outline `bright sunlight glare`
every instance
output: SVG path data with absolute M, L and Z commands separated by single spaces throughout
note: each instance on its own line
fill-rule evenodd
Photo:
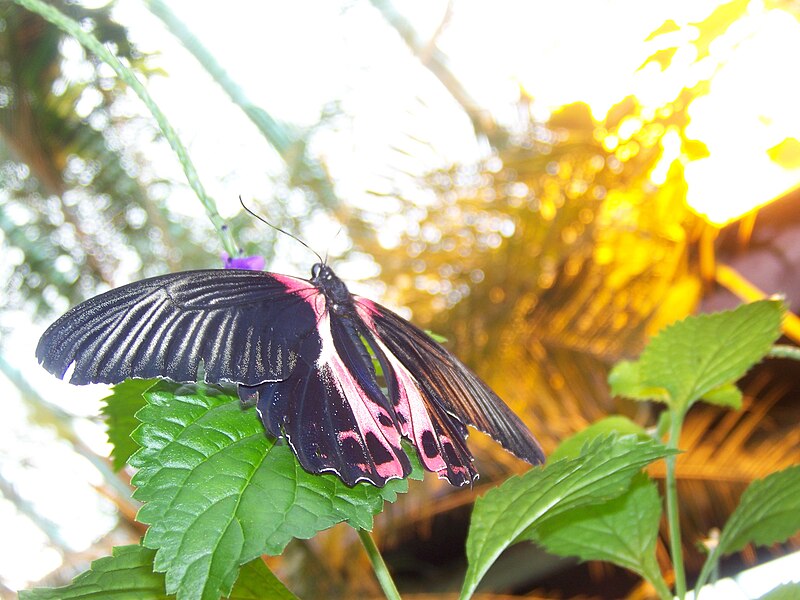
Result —
M 699 62 L 683 31 L 672 33 L 679 46 L 667 71 L 654 64 L 638 70 L 643 58 L 655 50 L 644 38 L 668 17 L 683 25 L 694 22 L 719 4 L 703 2 L 640 6 L 624 3 L 629 20 L 610 21 L 607 4 L 582 5 L 583 19 L 570 19 L 567 14 L 576 9 L 574 1 L 550 5 L 548 19 L 569 21 L 570 34 L 540 42 L 543 52 L 536 59 L 517 65 L 516 75 L 530 96 L 554 106 L 581 100 L 590 106 L 596 119 L 602 119 L 610 107 L 631 91 L 643 106 L 656 109 L 675 96 L 686 83 L 713 72 L 714 77 L 709 94 L 696 100 L 690 110 L 691 121 L 686 134 L 706 144 L 710 156 L 686 163 L 687 199 L 690 208 L 714 225 L 722 226 L 779 197 L 800 185 L 800 113 L 797 109 L 799 82 L 791 73 L 776 77 L 775 68 L 766 68 L 778 56 L 800 56 L 800 22 L 783 10 L 762 10 L 761 2 L 753 1 L 749 13 L 710 47 L 710 55 Z M 672 144 L 653 176 L 654 184 L 662 183 L 669 165 L 677 156 L 679 147 Z M 604 49 L 595 61 L 586 61 L 586 45 Z M 575 39 L 587 40 L 587 44 L 574 44 Z M 613 56 L 614 66 L 604 59 Z M 668 135 L 665 143 L 677 141 Z M 628 68 L 620 70 L 619 60 Z M 623 3 L 611 2 L 618 8 Z
M 715 76 L 709 96 L 697 99 L 690 110 L 692 120 L 686 134 L 704 141 L 709 150 L 709 157 L 689 163 L 686 167 L 686 177 L 689 185 L 687 199 L 691 208 L 712 223 L 721 226 L 785 194 L 800 183 L 800 142 L 800 112 L 798 108 L 799 83 L 794 74 L 789 73 L 776 77 L 774 64 L 777 56 L 800 56 L 800 23 L 784 11 L 772 10 L 760 16 L 760 23 L 751 25 L 753 30 L 732 50 L 724 49 L 730 59 Z

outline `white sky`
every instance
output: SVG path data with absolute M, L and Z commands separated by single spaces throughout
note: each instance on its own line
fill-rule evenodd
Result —
M 364 191 L 380 187 L 399 158 L 392 145 L 404 145 L 406 132 L 425 138 L 433 149 L 408 166 L 417 169 L 479 157 L 481 149 L 471 134 L 465 117 L 433 77 L 421 67 L 369 3 L 298 0 L 282 3 L 229 0 L 221 12 L 219 3 L 171 0 L 170 7 L 205 44 L 254 102 L 278 118 L 303 126 L 315 124 L 325 103 L 339 98 L 352 119 L 339 133 L 325 134 L 317 145 L 336 180 L 340 195 L 355 203 L 376 201 Z M 710 0 L 676 0 L 658 3 L 627 0 L 500 1 L 487 4 L 456 1 L 448 27 L 438 40 L 454 71 L 477 101 L 500 117 L 510 119 L 522 84 L 543 111 L 578 99 L 589 102 L 597 118 L 630 92 L 656 104 L 672 97 L 686 79 L 689 68 L 666 74 L 635 71 L 653 51 L 642 40 L 669 17 L 683 23 L 700 20 L 718 3 Z M 765 150 L 791 135 L 800 139 L 799 85 L 797 76 L 763 68 L 767 58 L 782 52 L 793 65 L 800 56 L 800 25 L 785 13 L 772 13 L 748 24 L 755 31 L 717 81 L 712 94 L 692 108 L 692 133 L 707 143 L 714 156 L 689 167 L 690 195 L 708 213 L 739 200 L 763 202 L 800 182 L 800 172 L 783 170 L 766 159 Z M 204 183 L 226 216 L 238 211 L 238 196 L 269 198 L 270 176 L 282 171 L 274 152 L 199 66 L 178 45 L 139 0 L 119 0 L 116 14 L 143 50 L 161 52 L 154 63 L 165 68 L 170 77 L 153 79 L 148 87 L 187 145 Z M 84 549 L 113 524 L 110 505 L 91 489 L 100 476 L 40 428 L 31 428 L 15 391 L 0 378 L 5 417 L 0 422 L 0 469 L 41 512 L 62 527 L 61 534 L 75 550 Z M 58 565 L 59 557 L 33 525 L 0 499 L 0 530 L 15 537 L 15 544 L 0 544 L 0 577 L 13 588 L 28 585 Z M 24 325 L 4 343 L 8 357 L 48 399 L 88 418 L 97 414 L 98 390 L 74 389 L 44 374 L 32 358 L 40 330 Z M 438 27 L 447 4 L 441 0 L 396 1 L 424 39 Z M 147 150 L 154 168 L 168 178 L 183 182 L 174 154 L 164 145 Z M 177 189 L 172 198 L 189 212 L 200 210 L 189 190 Z M 86 419 L 81 427 L 94 430 L 92 444 L 101 444 L 98 425 Z

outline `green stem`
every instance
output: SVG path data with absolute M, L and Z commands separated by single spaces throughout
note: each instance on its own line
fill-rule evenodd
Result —
M 787 358 L 800 361 L 800 348 L 794 346 L 777 344 L 772 346 L 772 347 L 767 354 L 768 357 L 775 358 Z
M 651 553 L 645 558 L 642 570 L 640 574 L 653 585 L 660 600 L 673 600 L 673 595 L 669 587 L 663 577 L 654 553 Z
M 376 545 L 369 532 L 363 529 L 357 529 L 358 534 L 361 541 L 371 562 L 373 569 L 387 599 L 392 600 L 402 600 L 387 567 Z
M 719 551 L 719 544 L 718 544 L 712 548 L 702 568 L 697 580 L 695 587 L 695 597 L 698 599 L 702 588 L 708 581 L 711 574 L 714 570 L 719 561 L 720 556 Z
M 242 89 L 221 66 L 214 57 L 186 26 L 184 21 L 175 15 L 167 3 L 160 0 L 147 0 L 146 4 L 152 13 L 163 21 L 170 31 L 200 63 L 231 98 L 247 115 L 265 136 L 282 157 L 286 156 L 296 142 L 285 126 L 274 119 L 266 112 L 256 107 L 246 96 Z
M 662 576 L 649 581 L 654 587 L 658 595 L 661 600 L 672 600 L 673 596 L 671 591 Z
M 684 600 L 686 592 L 686 584 L 681 539 L 679 515 L 676 470 L 677 455 L 671 455 L 666 458 L 666 499 L 668 523 L 670 535 L 670 547 L 675 579 L 675 594 L 678 600 Z M 670 433 L 667 446 L 671 449 L 678 449 L 680 434 L 685 412 L 677 412 L 671 416 Z
M 113 68 L 119 77 L 139 96 L 158 124 L 164 136 L 178 157 L 189 184 L 203 205 L 222 242 L 224 249 L 230 256 L 238 255 L 238 249 L 230 229 L 219 214 L 213 200 L 208 196 L 190 159 L 186 150 L 169 122 L 149 94 L 146 88 L 132 72 L 90 32 L 84 30 L 80 24 L 41 0 L 13 0 L 19 5 L 39 15 L 73 37 L 86 48 Z

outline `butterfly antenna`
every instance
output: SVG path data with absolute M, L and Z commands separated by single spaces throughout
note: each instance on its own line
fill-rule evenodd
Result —
M 328 257 L 330 244 L 331 245 L 332 244 L 341 232 L 344 226 L 340 226 L 337 232 L 333 237 L 328 245 L 328 249 L 326 251 L 325 257 L 324 264 L 327 264 Z
M 279 232 L 284 234 L 298 242 L 310 251 L 324 264 L 326 263 L 327 255 L 325 260 L 314 250 L 306 243 L 302 239 L 269 222 L 265 219 L 251 210 L 244 202 L 241 196 L 239 196 L 240 203 L 245 211 L 268 226 Z

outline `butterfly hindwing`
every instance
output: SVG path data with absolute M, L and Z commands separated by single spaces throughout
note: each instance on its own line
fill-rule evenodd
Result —
M 160 276 L 123 286 L 93 298 L 73 308 L 51 325 L 41 338 L 36 351 L 37 358 L 47 370 L 62 378 L 74 363 L 70 383 L 117 383 L 129 377 L 148 378 L 163 377 L 182 382 L 196 382 L 200 361 L 204 364 L 206 382 L 226 381 L 253 385 L 266 381 L 286 378 L 297 357 L 294 348 L 302 337 L 315 329 L 316 319 L 304 296 L 317 291 L 308 281 L 262 272 L 239 270 L 200 270 Z
M 386 308 L 364 298 L 355 298 L 358 313 L 374 336 L 392 370 L 393 383 L 388 387 L 394 402 L 398 404 L 400 414 L 409 413 L 415 423 L 409 429 L 408 435 L 415 443 L 425 466 L 458 485 L 466 482 L 466 477 L 474 477 L 474 470 L 464 457 L 470 456 L 465 443 L 465 422 L 488 434 L 510 452 L 532 464 L 539 464 L 545 459 L 541 448 L 528 429 L 503 401 L 484 383 L 456 358 L 422 331 Z M 446 464 L 444 470 L 435 467 L 440 457 Z M 402 408 L 407 401 L 408 407 Z
M 467 431 L 465 424 L 437 405 L 429 403 L 417 378 L 397 357 L 377 335 L 369 319 L 362 319 L 363 327 L 362 336 L 377 358 L 385 377 L 387 389 L 401 433 L 414 445 L 425 469 L 434 472 L 454 485 L 461 486 L 478 478 L 472 462 L 472 456 L 466 446 Z
M 401 435 L 394 414 L 379 386 L 368 354 L 359 337 L 358 323 L 328 310 L 323 295 L 308 297 L 317 312 L 317 332 L 305 340 L 293 371 L 286 380 L 252 387 L 240 386 L 240 396 L 247 402 L 257 397 L 257 407 L 266 428 L 272 435 L 285 437 L 304 468 L 315 473 L 334 472 L 349 486 L 365 480 L 382 487 L 389 479 L 406 477 L 411 471 L 409 459 L 401 447 Z

